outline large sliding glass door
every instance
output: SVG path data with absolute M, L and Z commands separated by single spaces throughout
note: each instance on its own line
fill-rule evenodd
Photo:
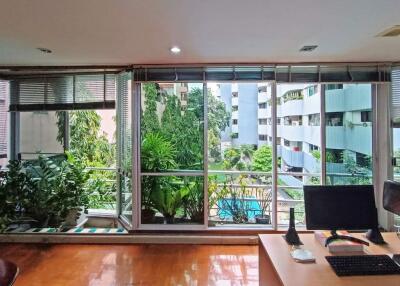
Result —
M 141 103 L 140 126 L 140 168 L 139 172 L 140 208 L 140 223 L 139 228 L 154 229 L 186 228 L 193 229 L 204 228 L 205 224 L 204 214 L 205 210 L 204 195 L 206 177 L 204 171 L 205 146 L 204 142 L 205 126 L 204 116 L 205 112 L 205 100 L 202 83 L 145 83 L 140 85 Z

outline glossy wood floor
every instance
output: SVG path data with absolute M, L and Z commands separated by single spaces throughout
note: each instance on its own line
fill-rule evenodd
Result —
M 20 267 L 20 274 L 17 279 L 15 286 L 59 286 L 70 285 L 74 286 L 87 285 L 95 286 L 100 285 L 112 286 L 117 285 L 131 286 L 135 285 L 193 285 L 197 286 L 208 285 L 225 285 L 229 286 L 244 285 L 258 285 L 258 259 L 257 246 L 224 246 L 202 245 L 72 245 L 0 244 L 0 257 L 13 261 Z

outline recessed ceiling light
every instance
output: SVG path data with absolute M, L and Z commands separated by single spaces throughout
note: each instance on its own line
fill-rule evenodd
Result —
M 400 36 L 400 25 L 395 25 L 385 30 L 377 35 L 377 37 L 393 37 Z
M 49 49 L 40 47 L 36 49 L 38 49 L 38 50 L 44 53 L 49 54 L 53 52 Z
M 169 50 L 174 54 L 178 54 L 182 51 L 181 50 L 178 46 L 174 46 Z
M 316 45 L 306 45 L 304 46 L 298 51 L 303 52 L 310 52 L 314 50 L 319 46 Z

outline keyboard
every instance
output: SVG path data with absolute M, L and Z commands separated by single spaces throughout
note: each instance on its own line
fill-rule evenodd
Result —
M 395 263 L 389 256 L 385 255 L 357 255 L 355 256 L 327 256 L 325 257 L 335 272 L 339 276 L 349 276 L 372 275 L 381 275 L 400 274 L 400 266 Z

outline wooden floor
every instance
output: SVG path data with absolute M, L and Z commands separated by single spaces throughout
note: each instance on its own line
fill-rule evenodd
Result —
M 86 285 L 94 286 L 99 285 L 111 286 L 116 285 L 126 286 L 147 285 L 155 286 L 160 285 L 225 285 L 229 286 L 244 285 L 258 285 L 258 259 L 257 246 L 173 245 L 59 245 L 17 244 L 0 244 L 0 257 L 15 262 L 20 268 L 20 274 L 17 279 L 15 286 L 52 286 L 71 285 L 75 286 Z

